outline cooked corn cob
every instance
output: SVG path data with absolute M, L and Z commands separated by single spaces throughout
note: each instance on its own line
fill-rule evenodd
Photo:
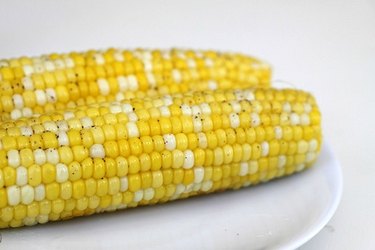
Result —
M 269 86 L 270 80 L 270 67 L 265 63 L 250 57 L 239 54 L 208 51 L 178 50 L 174 49 L 165 51 L 157 50 L 122 50 L 111 49 L 104 51 L 90 51 L 83 53 L 57 54 L 31 58 L 25 57 L 0 61 L 0 110 L 2 120 L 17 119 L 68 107 L 72 107 L 104 101 L 122 100 L 128 96 L 136 95 L 140 98 L 145 95 L 168 94 L 191 90 L 199 91 L 209 89 L 245 88 L 257 86 Z
M 295 90 L 257 89 L 225 90 L 179 93 L 167 96 L 151 97 L 90 105 L 64 111 L 56 111 L 36 117 L 1 123 L 0 138 L 0 228 L 16 227 L 41 223 L 130 207 L 158 203 L 221 190 L 238 188 L 264 182 L 308 168 L 315 161 L 321 145 L 320 113 L 313 97 L 307 93 Z

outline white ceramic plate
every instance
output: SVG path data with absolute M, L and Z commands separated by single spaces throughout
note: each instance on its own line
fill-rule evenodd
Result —
M 342 184 L 341 170 L 329 146 L 325 144 L 316 165 L 311 169 L 293 176 L 254 187 L 188 199 L 150 207 L 145 207 L 75 219 L 68 221 L 30 227 L 0 231 L 2 235 L 0 246 L 6 249 L 73 249 L 107 249 L 111 247 L 126 249 L 276 249 L 295 249 L 307 241 L 320 231 L 332 216 L 338 205 L 341 196 Z

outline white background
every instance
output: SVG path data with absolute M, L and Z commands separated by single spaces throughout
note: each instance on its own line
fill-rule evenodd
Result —
M 125 47 L 142 47 L 167 48 L 172 46 L 194 48 L 207 48 L 236 51 L 257 56 L 271 63 L 274 69 L 274 78 L 290 82 L 297 87 L 313 92 L 316 96 L 323 112 L 325 139 L 331 143 L 342 165 L 344 174 L 344 191 L 342 201 L 335 216 L 324 229 L 301 249 L 374 249 L 375 217 L 375 160 L 375 97 L 375 1 L 368 0 L 346 1 L 145 1 L 108 1 L 0 1 L 0 58 L 27 55 L 37 55 L 50 52 L 67 52 L 73 50 L 85 50 L 90 48 Z

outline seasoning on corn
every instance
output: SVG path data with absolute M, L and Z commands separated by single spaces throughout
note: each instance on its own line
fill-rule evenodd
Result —
M 25 57 L 0 61 L 0 106 L 1 120 L 16 119 L 67 108 L 99 102 L 121 100 L 135 97 L 142 98 L 146 96 L 161 94 L 169 94 L 191 90 L 199 91 L 209 89 L 245 88 L 259 86 L 268 87 L 270 83 L 270 67 L 265 63 L 251 57 L 233 53 L 222 53 L 213 51 L 187 50 L 176 49 L 168 50 L 147 50 L 143 49 L 127 50 L 109 49 L 104 51 L 88 51 L 83 53 L 53 54 L 37 57 Z
M 259 89 L 225 90 L 180 93 L 88 105 L 62 111 L 60 110 L 34 117 L 0 123 L 0 228 L 16 227 L 41 223 L 125 208 L 158 203 L 228 189 L 235 189 L 264 182 L 300 171 L 311 166 L 320 151 L 321 139 L 320 112 L 313 97 L 308 93 L 296 90 Z

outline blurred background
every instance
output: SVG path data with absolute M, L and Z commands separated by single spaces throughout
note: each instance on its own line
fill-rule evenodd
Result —
M 0 58 L 37 55 L 52 52 L 64 52 L 113 47 L 133 48 L 138 47 L 161 48 L 175 47 L 190 48 L 206 48 L 247 53 L 268 61 L 273 65 L 274 79 L 286 81 L 300 88 L 311 91 L 317 98 L 323 112 L 325 140 L 331 144 L 342 165 L 344 176 L 344 191 L 341 203 L 334 217 L 324 229 L 300 249 L 371 249 L 375 227 L 375 184 L 374 180 L 375 172 L 375 117 L 375 0 L 339 1 L 200 1 L 196 0 L 184 1 L 116 1 L 112 0 L 100 1 L 34 1 L 1 1 L 0 11 Z

